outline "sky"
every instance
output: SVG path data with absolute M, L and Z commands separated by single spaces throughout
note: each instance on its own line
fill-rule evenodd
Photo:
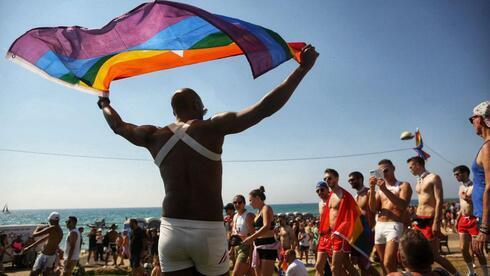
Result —
M 183 1 L 214 13 L 237 18 L 274 30 L 289 42 L 302 41 L 314 45 L 320 54 L 315 66 L 304 79 L 290 100 L 280 111 L 243 133 L 227 136 L 223 148 L 223 201 L 230 202 L 235 194 L 245 194 L 263 185 L 270 204 L 318 202 L 314 184 L 323 177 L 324 168 L 335 168 L 340 174 L 340 185 L 353 193 L 347 182 L 347 175 L 354 170 L 366 175 L 385 157 L 395 163 L 397 179 L 410 182 L 415 188 L 415 178 L 408 170 L 405 160 L 414 155 L 414 141 L 399 140 L 400 132 L 421 129 L 426 151 L 432 155 L 427 164 L 428 170 L 439 174 L 442 178 L 445 198 L 456 197 L 458 185 L 452 174 L 452 167 L 461 164 L 470 165 L 483 141 L 474 132 L 468 120 L 475 105 L 490 98 L 490 38 L 490 1 L 354 1 L 344 0 L 290 1 L 248 0 L 244 1 Z M 0 205 L 7 203 L 11 209 L 134 207 L 159 207 L 164 197 L 164 187 L 157 168 L 146 150 L 133 145 L 111 131 L 96 104 L 98 98 L 49 81 L 5 59 L 0 59 Z M 113 82 L 111 86 L 111 103 L 126 122 L 163 126 L 174 121 L 169 100 L 175 89 L 190 86 L 200 94 L 210 115 L 225 111 L 238 111 L 254 103 L 284 80 L 299 64 L 291 60 L 255 80 L 245 57 L 239 56 L 149 74 Z M 93 29 L 100 28 L 112 19 L 136 7 L 141 1 L 101 1 L 89 0 L 55 1 L 0 1 L 0 51 L 5 54 L 14 40 L 31 28 L 78 25 Z M 293 161 L 259 162 L 234 162 L 230 161 L 324 157 L 395 150 L 408 149 L 383 154 Z M 139 160 L 117 160 L 22 153 L 18 151 L 129 158 Z

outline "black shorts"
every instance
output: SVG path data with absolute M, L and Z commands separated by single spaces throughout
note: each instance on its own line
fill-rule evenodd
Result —
M 116 244 L 111 244 L 109 245 L 111 250 L 113 254 L 116 254 L 117 252 L 117 248 Z
M 308 251 L 309 247 L 310 246 L 306 246 L 300 245 L 300 250 L 304 252 L 304 251 Z
M 258 253 L 260 259 L 273 260 L 277 259 L 278 255 L 278 251 L 274 249 L 257 249 L 257 253 Z M 274 237 L 270 237 L 268 238 L 259 238 L 255 240 L 255 245 L 257 246 L 269 244 L 274 244 L 276 241 Z

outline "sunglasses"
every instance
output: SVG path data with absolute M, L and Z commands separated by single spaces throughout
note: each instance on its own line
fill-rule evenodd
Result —
M 317 189 L 316 192 L 318 194 L 327 190 L 324 188 L 320 188 L 322 189 Z
M 471 116 L 469 119 L 470 123 L 473 124 L 474 119 L 480 116 L 476 115 L 473 115 L 475 116 Z
M 243 201 L 234 201 L 233 203 L 234 205 L 243 204 Z

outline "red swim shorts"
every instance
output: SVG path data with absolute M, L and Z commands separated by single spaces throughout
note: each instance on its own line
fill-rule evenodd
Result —
M 412 225 L 414 229 L 421 232 L 425 237 L 428 241 L 434 240 L 434 235 L 432 231 L 433 221 L 434 221 L 434 217 L 426 216 L 417 216 L 414 220 L 413 225 Z
M 468 234 L 472 236 L 474 236 L 478 235 L 479 231 L 477 225 L 477 218 L 473 216 L 460 216 L 460 217 L 457 223 L 457 227 L 458 233 L 463 234 Z

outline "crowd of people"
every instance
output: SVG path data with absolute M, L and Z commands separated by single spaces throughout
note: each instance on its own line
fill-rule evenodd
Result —
M 319 206 L 320 217 L 304 217 L 300 214 L 296 216 L 274 215 L 272 210 L 265 202 L 265 189 L 261 187 L 249 193 L 249 201 L 252 208 L 259 210 L 254 214 L 245 208 L 245 196 L 238 195 L 224 207 L 226 215 L 224 221 L 230 248 L 229 254 L 233 264 L 233 275 L 252 275 L 254 269 L 256 275 L 272 275 L 272 271 L 277 270 L 279 274 L 291 275 L 288 271 L 287 251 L 309 265 L 309 254 L 314 256 L 315 268 L 317 275 L 331 274 L 336 275 L 357 275 L 356 265 L 362 275 L 380 275 L 370 263 L 378 261 L 384 275 L 397 272 L 400 266 L 410 269 L 418 269 L 417 259 L 402 253 L 401 243 L 405 234 L 415 239 L 406 238 L 406 248 L 420 245 L 412 245 L 411 240 L 419 242 L 421 247 L 429 247 L 431 257 L 423 256 L 424 261 L 437 262 L 442 268 L 433 273 L 448 273 L 454 275 L 459 273 L 449 261 L 441 256 L 439 242 L 442 236 L 441 227 L 459 234 L 462 253 L 468 268 L 468 275 L 475 275 L 472 253 L 470 249 L 471 239 L 478 234 L 478 219 L 472 213 L 470 170 L 464 165 L 455 167 L 453 172 L 456 180 L 460 183 L 459 202 L 443 202 L 442 182 L 439 176 L 426 170 L 424 158 L 417 156 L 409 159 L 407 165 L 413 175 L 417 177 L 415 188 L 418 200 L 418 206 L 409 205 L 412 194 L 412 189 L 410 183 L 398 180 L 395 175 L 395 166 L 390 160 L 384 159 L 378 162 L 378 171 L 382 174 L 371 173 L 368 188 L 364 184 L 364 175 L 356 170 L 348 175 L 348 183 L 357 193 L 355 197 L 339 186 L 339 175 L 335 169 L 325 169 L 324 179 L 316 185 L 316 191 L 320 199 Z M 348 209 L 357 210 L 369 241 L 367 249 L 361 250 L 350 245 L 348 237 L 343 236 L 340 228 L 351 222 Z M 484 255 L 476 254 L 484 276 L 488 274 L 487 262 Z M 404 260 L 398 256 L 407 256 Z M 277 259 L 278 265 L 273 267 Z M 422 266 L 427 269 L 426 263 Z
M 341 179 L 336 169 L 328 168 L 324 171 L 324 178 L 314 187 L 319 199 L 319 219 L 302 222 L 294 220 L 291 227 L 284 217 L 275 217 L 273 210 L 266 202 L 265 188 L 261 187 L 248 193 L 248 202 L 255 212 L 245 209 L 246 196 L 238 195 L 232 200 L 236 214 L 229 211 L 223 228 L 222 169 L 221 154 L 225 136 L 242 132 L 274 114 L 286 104 L 300 83 L 313 67 L 319 55 L 313 46 L 307 45 L 301 50 L 299 66 L 280 84 L 256 103 L 238 112 L 219 113 L 208 119 L 204 119 L 207 110 L 198 94 L 190 88 L 178 89 L 170 101 L 176 121 L 164 127 L 145 125 L 139 126 L 125 122 L 111 105 L 108 98 L 101 97 L 97 103 L 110 128 L 128 141 L 149 151 L 159 169 L 165 188 L 158 246 L 158 260 L 154 273 L 175 273 L 181 275 L 227 275 L 231 258 L 233 275 L 247 275 L 268 276 L 274 274 L 276 259 L 281 263 L 278 270 L 288 275 L 305 275 L 305 267 L 296 255 L 305 256 L 313 249 L 316 275 L 357 275 L 359 269 L 362 275 L 378 275 L 368 257 L 375 250 L 384 275 L 399 275 L 400 265 L 405 270 L 401 275 L 434 275 L 444 273 L 459 274 L 453 265 L 440 255 L 438 243 L 443 217 L 443 186 L 440 176 L 425 169 L 425 159 L 418 156 L 408 159 L 407 166 L 416 179 L 415 190 L 419 202 L 411 217 L 407 214 L 413 191 L 409 182 L 398 180 L 395 175 L 395 165 L 388 159 L 379 160 L 377 170 L 369 174 L 368 187 L 364 186 L 364 175 L 359 172 L 349 173 L 347 181 L 357 192 L 355 198 L 339 185 Z M 484 274 L 488 275 L 484 251 L 489 232 L 490 186 L 490 102 L 486 101 L 476 107 L 470 120 L 476 133 L 485 140 L 472 165 L 474 184 L 461 176 L 466 170 L 455 168 L 454 174 L 460 183 L 460 211 L 455 222 L 470 275 L 474 273 L 472 256 L 469 252 L 470 244 L 481 265 Z M 57 219 L 50 218 L 50 226 L 36 229 L 34 237 L 47 236 L 45 246 L 37 258 L 33 271 L 39 272 L 42 264 L 46 268 L 53 264 L 62 235 Z M 133 221 L 129 241 L 129 256 L 134 275 L 142 275 L 141 259 L 144 248 L 144 231 Z M 67 222 L 70 232 L 67 240 L 65 274 L 70 275 L 74 261 L 78 259 L 80 235 L 75 227 L 77 221 L 70 218 Z M 108 245 L 116 263 L 117 242 Z M 432 262 L 438 262 L 445 271 L 431 271 Z M 361 236 L 365 239 L 363 247 L 356 243 Z

